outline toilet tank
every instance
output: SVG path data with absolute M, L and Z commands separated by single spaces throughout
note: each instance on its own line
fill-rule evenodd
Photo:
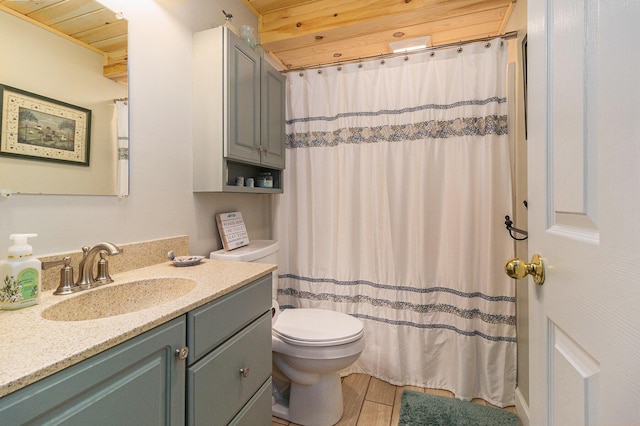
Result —
M 274 240 L 256 240 L 250 242 L 248 245 L 229 251 L 222 249 L 210 253 L 210 258 L 219 260 L 252 262 L 261 263 L 278 264 L 277 253 L 279 248 L 278 241 Z M 275 300 L 277 292 L 278 275 L 277 270 L 272 273 L 272 295 Z

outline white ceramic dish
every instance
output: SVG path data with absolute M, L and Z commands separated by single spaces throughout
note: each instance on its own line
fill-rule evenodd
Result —
M 179 267 L 192 266 L 196 265 L 200 263 L 204 257 L 205 256 L 177 256 L 179 257 L 175 257 L 172 261 L 174 265 Z

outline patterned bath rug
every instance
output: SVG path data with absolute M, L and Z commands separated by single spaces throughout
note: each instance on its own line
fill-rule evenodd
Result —
M 521 423 L 517 415 L 500 409 L 481 405 L 466 401 L 462 401 L 454 398 L 448 398 L 410 390 L 404 390 L 402 397 L 399 426 L 504 426 L 520 426 Z

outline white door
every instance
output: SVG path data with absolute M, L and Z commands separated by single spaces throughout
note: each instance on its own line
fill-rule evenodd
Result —
M 539 287 L 528 277 L 530 307 L 530 419 L 532 425 L 620 425 L 640 424 L 640 29 L 640 0 L 528 0 L 528 67 L 529 121 L 528 125 L 529 209 L 529 254 L 540 253 L 546 264 L 546 282 Z

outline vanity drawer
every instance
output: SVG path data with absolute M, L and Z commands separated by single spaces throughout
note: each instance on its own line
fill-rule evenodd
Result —
M 189 348 L 189 354 L 187 360 L 187 365 L 191 365 L 197 360 L 209 352 L 259 316 L 270 310 L 271 306 L 272 278 L 269 274 L 233 292 L 190 312 L 187 317 L 187 344 Z
M 187 424 L 194 425 L 227 424 L 260 389 L 271 376 L 271 315 L 268 311 L 247 327 L 187 369 Z M 240 369 L 249 369 L 245 378 Z M 270 420 L 270 409 L 266 414 L 267 420 Z

